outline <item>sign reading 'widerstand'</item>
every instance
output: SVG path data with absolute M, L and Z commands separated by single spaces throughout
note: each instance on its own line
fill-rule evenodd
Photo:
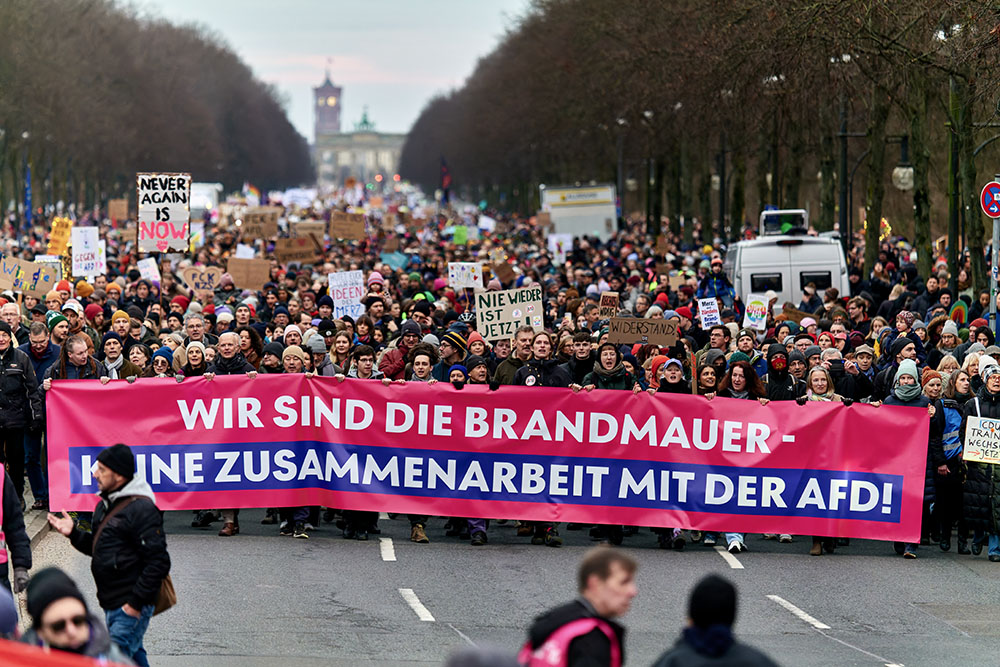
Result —
M 553 521 L 845 536 L 914 542 L 919 538 L 928 423 L 925 411 L 904 407 L 772 402 L 766 406 L 733 399 L 598 390 L 576 394 L 555 388 L 429 386 L 419 383 L 383 385 L 372 381 L 283 375 L 279 376 L 201 378 L 112 381 L 107 385 L 77 380 L 56 380 L 47 395 L 51 506 L 78 511 L 92 508 L 97 487 L 91 475 L 98 453 L 110 442 L 125 442 L 136 452 L 138 474 L 153 486 L 160 509 L 321 505 L 354 510 Z M 122 421 L 119 407 L 124 403 L 151 406 Z

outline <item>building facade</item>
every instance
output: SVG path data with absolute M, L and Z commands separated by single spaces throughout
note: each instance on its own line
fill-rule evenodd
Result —
M 341 132 L 340 114 L 342 89 L 331 82 L 328 72 L 325 80 L 321 86 L 314 88 L 315 136 L 313 155 L 319 186 L 329 188 L 342 186 L 348 179 L 353 178 L 363 183 L 375 182 L 377 176 L 381 176 L 384 182 L 391 181 L 397 170 L 400 156 L 406 135 L 377 132 L 374 124 L 369 120 L 366 106 L 360 122 L 354 124 L 353 132 Z

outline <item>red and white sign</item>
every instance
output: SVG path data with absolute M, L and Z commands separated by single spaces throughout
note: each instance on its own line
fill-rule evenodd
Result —
M 995 219 L 1000 218 L 1000 183 L 993 181 L 986 184 L 983 189 L 981 195 L 981 205 L 984 212 L 988 217 Z

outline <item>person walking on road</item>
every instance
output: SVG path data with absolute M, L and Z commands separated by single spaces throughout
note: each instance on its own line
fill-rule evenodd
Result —
M 728 580 L 713 574 L 703 578 L 690 593 L 688 608 L 688 624 L 674 646 L 659 658 L 653 667 L 706 667 L 710 666 L 777 667 L 776 663 L 759 650 L 736 640 L 732 632 L 737 610 L 737 590 Z
M 578 571 L 579 598 L 537 617 L 528 632 L 529 637 L 518 656 L 521 665 L 563 665 L 567 667 L 617 667 L 624 663 L 624 646 L 625 628 L 615 620 L 628 612 L 632 601 L 638 593 L 635 577 L 639 564 L 625 553 L 607 546 L 593 548 L 585 554 Z
M 23 510 L 25 452 L 24 454 L 25 431 L 37 432 L 41 430 L 43 421 L 42 402 L 34 369 L 27 354 L 23 351 L 14 347 L 11 327 L 4 321 L 0 321 L 0 463 L 5 463 L 10 472 L 11 485 Z
M 964 512 L 967 524 L 974 532 L 971 550 L 974 555 L 979 555 L 987 542 L 989 562 L 1000 562 L 1000 465 L 967 461 L 967 477 L 964 487 Z M 985 355 L 980 363 L 980 373 L 983 377 L 984 385 L 974 398 L 964 404 L 962 421 L 959 432 L 964 444 L 966 436 L 966 428 L 969 417 L 984 417 L 994 419 L 1000 417 L 1000 365 Z
M 37 574 L 28 586 L 27 599 L 27 610 L 32 622 L 31 628 L 20 638 L 21 642 L 32 646 L 47 647 L 121 665 L 131 665 L 135 664 L 110 637 L 108 631 L 98 617 L 89 610 L 81 592 L 73 580 L 59 568 L 46 568 Z
M 25 590 L 29 580 L 28 570 L 32 567 L 32 555 L 30 547 L 30 540 L 25 530 L 21 502 L 6 470 L 0 467 L 0 477 L 2 504 L 0 504 L 0 563 L 0 585 L 10 591 L 10 584 L 8 578 L 8 548 L 10 552 L 14 578 L 13 593 L 19 593 Z
M 94 533 L 81 531 L 65 513 L 47 515 L 50 525 L 69 539 L 77 550 L 92 557 L 91 569 L 96 584 L 98 601 L 104 610 L 111 638 L 139 667 L 149 667 L 142 639 L 148 627 L 163 580 L 170 572 L 170 561 L 163 529 L 162 514 L 155 504 L 155 497 L 150 487 L 144 480 L 135 478 L 135 458 L 130 448 L 123 444 L 117 444 L 100 451 L 94 476 L 98 483 L 100 500 L 93 514 Z

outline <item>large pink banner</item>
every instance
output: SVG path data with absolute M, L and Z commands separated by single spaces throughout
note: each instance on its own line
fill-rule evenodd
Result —
M 372 381 L 266 374 L 251 380 L 244 376 L 127 382 L 55 381 L 47 397 L 51 508 L 92 510 L 97 489 L 90 472 L 102 447 L 123 441 L 136 452 L 138 473 L 152 485 L 161 509 L 322 505 L 338 508 L 421 514 L 839 536 L 911 541 L 919 539 L 928 429 L 926 410 L 862 405 L 771 403 L 764 407 L 753 401 L 614 391 L 572 392 L 566 389 L 466 386 L 413 383 L 386 385 Z

